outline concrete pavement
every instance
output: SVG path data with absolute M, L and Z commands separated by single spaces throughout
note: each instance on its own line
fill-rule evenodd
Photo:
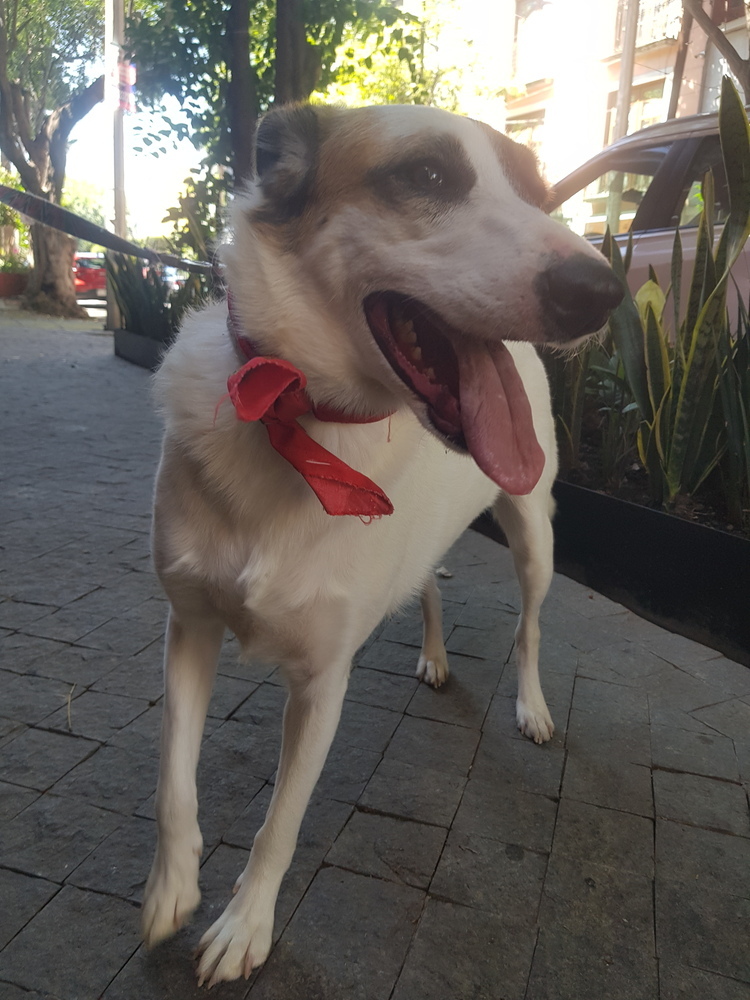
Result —
M 559 575 L 543 612 L 543 684 L 558 728 L 553 742 L 538 748 L 518 735 L 513 720 L 514 667 L 508 663 L 518 598 L 508 551 L 469 531 L 445 558 L 445 629 L 454 672 L 444 690 L 434 692 L 413 679 L 421 633 L 417 609 L 384 623 L 357 658 L 340 730 L 304 826 L 295 860 L 283 885 L 277 911 L 276 944 L 265 967 L 249 980 L 215 988 L 219 997 L 286 1000 L 742 1000 L 750 999 L 750 670 L 649 623 Z M 200 769 L 203 900 L 191 926 L 148 956 L 138 944 L 138 909 L 154 845 L 153 796 L 156 779 L 165 603 L 151 568 L 148 547 L 151 490 L 160 432 L 148 398 L 148 374 L 114 357 L 111 339 L 97 323 L 47 321 L 0 310 L 0 478 L 0 1000 L 188 1000 L 197 995 L 191 953 L 200 935 L 225 904 L 270 797 L 284 694 L 273 668 L 240 665 L 228 640 L 209 714 Z

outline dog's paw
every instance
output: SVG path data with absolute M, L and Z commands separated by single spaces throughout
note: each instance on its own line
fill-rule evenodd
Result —
M 538 704 L 525 703 L 519 698 L 516 703 L 516 716 L 518 728 L 522 734 L 539 744 L 549 741 L 553 736 L 555 727 L 543 698 Z
M 157 855 L 147 882 L 142 909 L 142 937 L 147 947 L 152 948 L 161 941 L 171 936 L 187 922 L 199 903 L 201 896 L 198 884 L 198 872 L 200 852 L 194 852 L 180 864 L 163 862 Z
M 417 678 L 429 684 L 435 688 L 440 687 L 447 679 L 450 672 L 446 653 L 444 650 L 438 654 L 432 655 L 422 653 L 419 659 L 416 672 Z
M 271 948 L 273 927 L 273 909 L 268 913 L 256 913 L 254 907 L 243 906 L 243 893 L 234 897 L 223 913 L 204 935 L 199 944 L 196 955 L 199 959 L 197 973 L 199 987 L 206 983 L 209 989 L 218 982 L 235 980 L 241 976 L 249 978 L 252 970 L 265 962 Z

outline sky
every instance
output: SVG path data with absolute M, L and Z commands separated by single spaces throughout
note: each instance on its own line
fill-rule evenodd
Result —
M 200 154 L 188 141 L 182 141 L 175 150 L 167 147 L 167 153 L 156 157 L 146 153 L 138 153 L 132 148 L 141 144 L 133 126 L 148 121 L 148 117 L 137 113 L 124 115 L 125 147 L 125 180 L 128 220 L 132 237 L 139 240 L 171 231 L 172 226 L 161 222 L 169 208 L 177 204 L 183 181 L 200 162 Z M 72 133 L 67 164 L 67 178 L 94 184 L 103 191 L 105 214 L 112 199 L 112 146 L 113 126 L 111 113 L 104 104 L 99 104 L 82 120 L 76 125 Z M 179 105 L 174 100 L 168 110 L 173 118 L 179 117 Z

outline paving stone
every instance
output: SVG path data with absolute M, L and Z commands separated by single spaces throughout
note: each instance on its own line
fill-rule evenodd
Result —
M 661 630 L 651 637 L 649 644 L 653 652 L 677 666 L 688 666 L 694 663 L 715 658 L 717 655 L 716 651 L 676 633 Z
M 257 683 L 238 678 L 217 674 L 207 715 L 223 719 L 227 719 L 238 711 L 247 699 L 258 687 Z
M 72 701 L 70 707 L 61 709 L 46 718 L 41 724 L 43 728 L 76 735 L 92 740 L 104 742 L 148 709 L 148 701 L 105 694 L 95 691 L 87 691 Z
M 480 629 L 457 626 L 452 630 L 445 644 L 448 652 L 481 659 L 493 663 L 499 667 L 507 661 L 513 646 L 516 616 L 503 615 L 504 620 L 494 623 L 490 628 Z M 502 615 L 502 612 L 494 612 L 495 615 Z
M 750 984 L 710 973 L 688 966 L 662 959 L 659 964 L 659 976 L 660 1000 L 750 1000 Z
M 144 699 L 154 703 L 162 696 L 164 687 L 163 668 L 163 642 L 158 640 L 151 643 L 137 655 L 119 658 L 117 666 L 95 681 L 94 688 L 104 693 Z
M 651 726 L 642 724 L 612 721 L 606 714 L 599 714 L 571 709 L 568 720 L 567 737 L 566 744 L 571 758 L 581 757 L 606 758 L 650 767 L 652 758 L 651 747 Z
M 0 671 L 0 689 L 2 693 L 4 715 L 34 725 L 67 703 L 68 697 L 71 693 L 71 685 L 47 678 L 16 674 L 9 671 Z
M 562 793 L 564 797 L 607 808 L 649 817 L 654 815 L 653 797 L 650 769 L 644 766 L 630 763 L 602 753 L 598 756 L 591 754 L 586 756 L 570 753 L 566 765 Z
M 70 648 L 64 643 L 14 632 L 0 639 L 0 667 L 9 670 L 19 673 L 25 673 L 27 666 L 45 655 L 50 657 L 59 652 Z
M 326 857 L 327 863 L 356 872 L 426 889 L 429 885 L 445 842 L 446 832 L 440 828 L 403 819 L 355 811 Z
M 448 827 L 456 813 L 466 781 L 465 777 L 443 770 L 386 758 L 377 767 L 360 799 L 360 804 L 367 808 L 421 822 Z
M 156 760 L 140 754 L 130 753 L 113 746 L 102 746 L 89 758 L 72 770 L 53 787 L 56 794 L 76 796 L 98 806 L 126 814 L 132 813 L 151 793 L 156 783 L 158 769 Z
M 90 854 L 66 879 L 67 884 L 137 902 L 141 901 L 150 867 L 150 860 L 156 845 L 156 827 L 154 822 L 136 817 L 128 817 L 107 837 Z
M 44 791 L 58 779 L 95 751 L 97 747 L 95 743 L 75 737 L 28 728 L 0 748 L 0 773 L 10 782 Z
M 381 755 L 377 752 L 350 746 L 340 742 L 335 742 L 332 746 L 316 788 L 319 795 L 342 801 L 355 803 L 359 799 L 381 760 Z
M 269 683 L 262 683 L 257 688 L 242 704 L 234 713 L 232 721 L 236 722 L 249 723 L 255 726 L 261 726 L 267 723 L 277 728 L 280 733 L 283 712 L 287 697 L 286 692 L 283 687 Z
M 732 740 L 718 734 L 708 735 L 667 727 L 651 726 L 652 757 L 654 765 L 662 769 L 683 771 L 713 777 L 720 777 L 732 781 L 739 779 L 739 771 Z
M 548 744 L 538 745 L 527 739 L 519 740 L 492 730 L 483 732 L 470 777 L 504 786 L 509 784 L 518 789 L 552 797 L 559 796 L 565 754 L 562 749 Z
M 160 624 L 140 623 L 136 627 L 135 623 L 125 618 L 118 617 L 111 619 L 88 632 L 81 640 L 81 644 L 91 647 L 113 652 L 125 656 L 133 656 L 140 652 L 156 640 L 164 632 L 164 626 Z
M 465 788 L 458 811 L 452 825 L 452 830 L 457 833 L 477 835 L 540 852 L 550 852 L 557 814 L 557 803 L 549 798 L 520 790 L 511 785 L 499 785 L 471 777 Z
M 479 739 L 479 731 L 426 719 L 404 716 L 389 745 L 386 754 L 386 759 L 399 760 L 408 763 L 413 763 L 418 761 L 426 767 L 434 769 L 443 769 L 462 776 L 466 774 L 471 766 Z
M 671 699 L 658 693 L 648 695 L 651 725 L 684 730 L 709 735 L 713 735 L 717 732 L 682 708 L 676 707 Z
M 657 818 L 656 825 L 656 855 L 657 879 L 677 882 L 685 882 L 718 891 L 750 898 L 750 840 L 725 833 L 720 833 Z
M 649 720 L 647 695 L 641 689 L 595 680 L 580 676 L 576 680 L 573 698 L 573 709 L 605 717 L 612 722 L 631 725 L 648 724 Z
M 4 902 L 0 910 L 0 950 L 4 947 L 60 889 L 59 885 L 42 879 L 0 868 L 0 896 Z
M 735 740 L 745 741 L 750 739 L 750 704 L 745 701 L 737 699 L 694 711 L 695 717 L 720 733 Z
M 574 997 L 578 1000 L 653 1000 L 658 996 L 657 968 L 654 952 L 654 925 L 652 880 L 585 862 L 560 859 L 549 871 L 544 888 L 539 937 L 526 996 L 530 1000 L 558 1000 L 562 997 Z
M 59 609 L 48 605 L 34 604 L 10 599 L 0 603 L 0 626 L 12 629 L 17 629 L 28 623 L 47 616 Z
M 389 674 L 397 674 L 415 678 L 419 654 L 420 645 L 415 646 L 393 641 L 387 641 L 380 638 L 355 658 L 355 663 L 359 666 L 375 670 L 379 670 Z
M 543 882 L 547 867 L 547 855 L 527 850 L 515 844 L 508 844 L 475 835 L 451 831 L 430 887 L 432 895 L 475 908 L 503 915 L 517 925 L 535 926 Z
M 709 972 L 750 983 L 750 951 L 747 947 L 747 929 L 750 918 L 750 900 L 723 892 L 717 892 L 696 884 L 656 881 L 656 921 L 657 943 L 660 958 L 684 965 L 689 964 Z
M 413 604 L 402 612 L 393 615 L 387 619 L 380 633 L 380 639 L 395 643 L 405 644 L 418 649 L 421 648 L 423 623 L 417 604 Z
M 564 798 L 560 803 L 554 837 L 553 862 L 559 857 L 600 865 L 652 878 L 654 873 L 654 858 L 653 854 L 654 834 L 653 820 Z
M 253 1000 L 283 996 L 285 1000 L 311 1000 L 314 996 L 332 1000 L 388 1000 L 402 966 L 423 904 L 423 894 L 414 888 L 350 873 L 333 867 L 320 871 L 251 990 Z
M 115 746 L 127 751 L 144 754 L 148 756 L 159 755 L 162 717 L 162 704 L 160 703 L 149 708 L 126 726 L 112 734 L 108 741 L 109 745 Z M 204 735 L 204 739 L 221 724 L 218 720 L 208 719 Z
M 644 689 L 650 694 L 656 695 L 659 702 L 666 702 L 671 708 L 693 713 L 726 698 L 725 694 L 701 680 L 692 676 L 683 669 L 667 664 L 661 673 L 652 675 L 644 679 Z
M 121 818 L 110 812 L 96 808 L 76 798 L 62 798 L 48 793 L 39 797 L 13 819 L 4 825 L 0 863 L 25 873 L 61 883 L 88 855 L 103 840 L 122 822 Z
M 12 819 L 35 800 L 39 793 L 33 790 L 0 781 L 0 822 L 5 822 Z
M 506 917 L 475 910 L 449 902 L 428 899 L 418 930 L 393 994 L 393 1000 L 491 1000 L 523 1000 L 536 939 L 536 930 L 517 925 Z
M 425 684 L 421 685 L 410 702 L 407 711 L 411 715 L 462 726 L 477 730 L 481 727 L 500 677 L 500 672 L 498 668 L 485 662 L 453 654 L 450 658 L 451 673 L 446 683 L 438 691 Z
M 129 904 L 116 898 L 88 892 L 72 887 L 64 887 L 11 942 L 3 952 L 4 977 L 31 989 L 50 990 L 62 1000 L 78 1000 L 82 997 L 98 997 L 138 946 L 138 934 L 135 909 Z M 70 955 L 76 955 L 76 961 L 71 962 Z
M 270 728 L 266 720 L 257 725 L 231 719 L 225 722 L 204 741 L 201 753 L 201 759 L 206 766 L 226 770 L 239 770 L 244 774 L 267 780 L 275 771 L 278 761 L 281 743 L 281 721 L 280 716 L 275 725 Z
M 108 621 L 112 616 L 107 612 L 94 613 L 85 608 L 78 608 L 74 602 L 44 617 L 25 624 L 22 630 L 27 634 L 34 636 L 72 643 L 78 641 Z
M 664 671 L 664 661 L 639 643 L 624 641 L 590 652 L 581 653 L 579 657 L 578 674 L 582 677 L 639 688 L 644 676 Z
M 350 677 L 347 693 L 347 700 L 389 709 L 393 711 L 403 712 L 420 685 L 419 680 L 404 678 L 376 670 L 355 666 Z
M 699 826 L 720 830 L 746 837 L 750 836 L 750 818 L 746 794 L 740 785 L 700 776 L 664 771 L 653 771 L 653 785 L 657 816 Z
M 355 702 L 345 701 L 334 743 L 340 744 L 380 753 L 384 751 L 401 720 L 400 713 Z

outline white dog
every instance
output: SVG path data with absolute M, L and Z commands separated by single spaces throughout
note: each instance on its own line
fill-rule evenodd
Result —
M 301 820 L 335 734 L 354 653 L 382 618 L 421 593 L 425 634 L 416 674 L 436 687 L 449 675 L 441 624 L 440 597 L 431 570 L 478 513 L 492 506 L 512 548 L 524 603 L 517 629 L 518 727 L 538 743 L 554 732 L 538 679 L 539 610 L 552 576 L 551 486 L 557 467 L 547 382 L 533 343 L 568 342 L 599 329 L 621 297 L 621 288 L 600 254 L 541 211 L 547 195 L 531 153 L 482 124 L 430 108 L 396 106 L 349 110 L 302 106 L 270 113 L 258 126 L 256 181 L 233 205 L 234 241 L 224 255 L 230 298 L 189 321 L 164 361 L 156 382 L 167 423 L 156 490 L 154 547 L 157 570 L 169 599 L 161 769 L 157 795 L 158 845 L 143 904 L 144 937 L 150 946 L 179 929 L 199 902 L 198 873 L 201 850 L 195 776 L 203 727 L 225 626 L 236 634 L 245 653 L 281 662 L 289 691 L 283 722 L 283 744 L 272 802 L 229 906 L 200 941 L 199 980 L 211 983 L 249 975 L 270 953 L 276 895 L 293 854 Z

